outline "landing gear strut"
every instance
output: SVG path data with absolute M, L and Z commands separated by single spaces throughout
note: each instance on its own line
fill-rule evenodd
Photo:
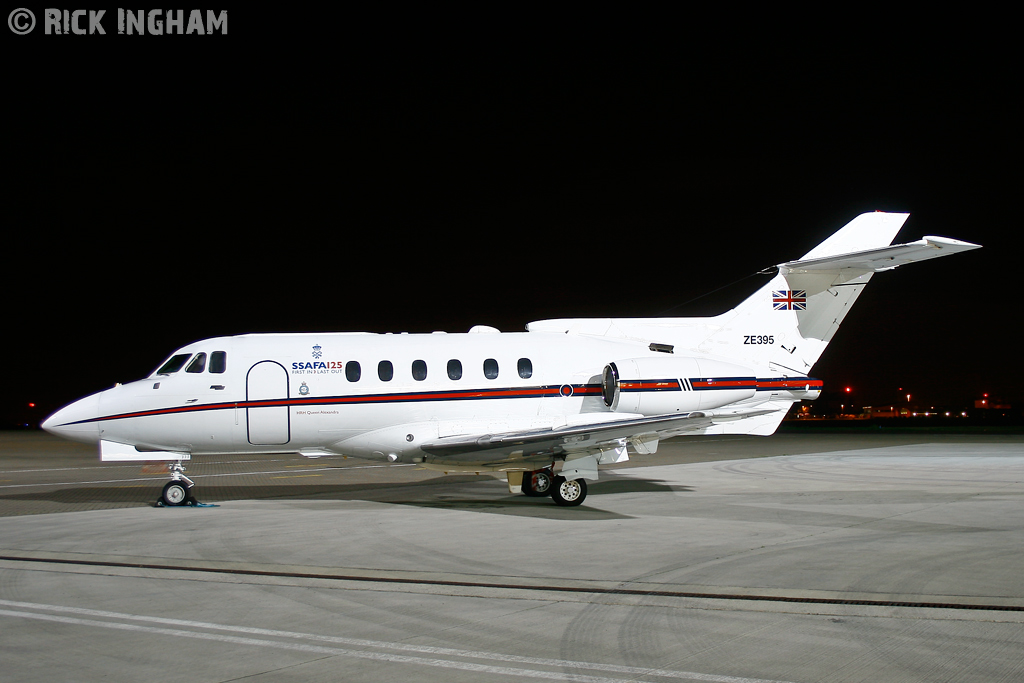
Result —
M 172 480 L 165 485 L 162 491 L 159 501 L 163 506 L 182 506 L 190 503 L 194 504 L 195 500 L 191 495 L 191 490 L 195 483 L 183 474 L 184 468 L 179 460 L 179 462 L 168 465 L 171 474 Z

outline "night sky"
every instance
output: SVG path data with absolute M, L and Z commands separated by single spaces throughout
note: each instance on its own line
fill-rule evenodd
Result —
M 909 391 L 924 404 L 969 405 L 984 392 L 1023 408 L 1019 287 L 1021 150 L 1018 59 L 999 40 L 929 41 L 883 36 L 804 41 L 795 34 L 753 41 L 720 29 L 714 36 L 649 36 L 611 25 L 587 40 L 561 26 L 539 33 L 479 31 L 469 41 L 419 30 L 411 19 L 396 32 L 381 24 L 279 26 L 266 17 L 232 10 L 229 36 L 4 36 L 4 49 L 18 69 L 7 87 L 20 95 L 4 107 L 18 122 L 6 131 L 3 217 L 4 356 L 10 365 L 0 398 L 4 426 L 39 420 L 68 401 L 148 374 L 177 347 L 208 336 L 279 331 L 462 332 L 477 323 L 520 332 L 528 321 L 555 317 L 712 316 L 735 305 L 766 280 L 756 271 L 798 257 L 862 211 L 910 211 L 898 243 L 933 233 L 979 243 L 985 248 L 876 275 L 813 372 L 830 390 L 852 385 L 857 404 L 883 404 Z

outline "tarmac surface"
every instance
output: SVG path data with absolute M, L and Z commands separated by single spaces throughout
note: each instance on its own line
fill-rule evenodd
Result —
M 550 500 L 509 494 L 503 481 L 333 458 L 280 456 L 197 459 L 187 466 L 205 508 L 154 508 L 166 475 L 161 467 L 99 463 L 95 450 L 38 432 L 0 432 L 0 658 L 3 681 L 510 681 L 514 680 L 783 682 L 1024 681 L 1024 435 L 779 434 L 772 437 L 690 437 L 662 443 L 659 452 L 604 470 L 581 508 L 559 508 Z

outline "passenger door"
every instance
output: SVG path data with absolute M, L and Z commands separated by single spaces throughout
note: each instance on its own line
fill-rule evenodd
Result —
M 284 445 L 290 441 L 290 409 L 288 405 L 247 406 L 246 411 L 249 443 L 253 445 Z M 289 376 L 287 370 L 280 364 L 275 361 L 265 360 L 257 363 L 251 367 L 247 374 L 246 387 L 246 399 L 248 403 L 255 402 L 285 400 L 289 399 Z

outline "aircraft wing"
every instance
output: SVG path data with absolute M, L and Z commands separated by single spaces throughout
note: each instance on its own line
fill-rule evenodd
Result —
M 654 416 L 634 416 L 612 421 L 605 421 L 562 427 L 490 434 L 461 435 L 446 437 L 419 446 L 422 450 L 432 455 L 456 461 L 466 456 L 476 459 L 501 460 L 521 452 L 523 457 L 544 455 L 553 456 L 569 454 L 573 457 L 619 449 L 629 443 L 639 453 L 654 453 L 659 440 L 708 427 L 721 422 L 742 419 L 775 412 L 779 408 L 773 407 L 768 409 L 712 410 Z
M 944 256 L 981 247 L 978 245 L 946 237 L 927 236 L 914 242 L 855 252 L 783 263 L 777 266 L 784 271 L 797 273 L 827 270 L 852 269 L 877 272 L 892 269 L 905 264 Z

